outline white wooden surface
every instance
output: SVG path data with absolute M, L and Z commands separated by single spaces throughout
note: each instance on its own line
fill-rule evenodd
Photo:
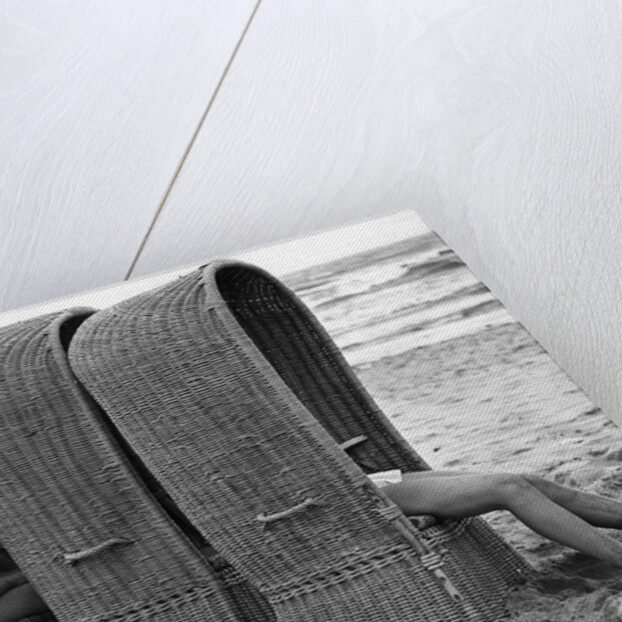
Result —
M 622 424 L 622 307 L 620 297 L 622 215 L 619 164 L 622 153 L 622 61 L 620 4 L 613 0 L 549 2 L 389 0 L 300 1 L 262 0 L 132 273 L 137 277 L 376 215 L 412 208 L 449 243 L 605 411 Z M 157 27 L 140 30 L 141 20 L 94 17 L 87 34 L 74 26 L 57 56 L 44 65 L 74 68 L 73 72 L 40 71 L 34 58 L 22 64 L 33 73 L 2 69 L 20 89 L 11 101 L 27 103 L 4 119 L 2 131 L 0 209 L 10 209 L 10 230 L 18 242 L 2 246 L 2 265 L 12 303 L 25 304 L 24 291 L 41 300 L 104 283 L 98 273 L 117 279 L 134 255 L 184 149 L 198 126 L 179 119 L 170 99 L 180 85 L 167 74 L 183 70 L 186 98 L 197 101 L 198 118 L 209 96 L 194 92 L 205 82 L 190 75 L 206 68 L 196 55 L 193 63 L 160 52 L 170 37 L 154 37 Z M 107 77 L 99 82 L 85 69 L 94 88 L 80 88 L 81 68 L 88 59 L 123 58 L 123 45 L 144 50 L 131 36 L 138 27 L 160 65 L 146 63 L 126 80 L 106 64 Z M 188 3 L 171 10 L 177 15 L 176 41 L 189 43 L 186 52 L 200 48 L 191 44 L 221 15 L 220 29 L 239 11 L 238 35 L 253 7 L 236 4 L 218 12 L 211 3 L 187 19 Z M 164 95 L 155 86 L 147 93 L 156 100 L 148 106 L 119 105 L 131 122 L 117 125 L 106 103 L 139 86 L 141 70 L 175 87 Z M 11 28 L 22 33 L 4 48 L 3 58 L 43 38 L 48 19 L 35 23 L 26 9 Z M 87 47 L 102 29 L 114 40 L 73 61 L 71 36 Z M 86 130 L 82 117 L 94 114 L 106 144 L 74 138 Z M 104 204 L 111 223 L 100 217 Z M 182 31 L 195 26 L 193 37 Z
M 123 279 L 131 264 L 254 8 L 254 0 L 165 2 L 160 0 L 77 2 L 49 1 L 35 3 L 5 2 L 0 20 L 0 266 L 0 308 L 7 309 Z
M 415 78 L 430 63 L 416 50 L 423 31 L 413 11 L 418 2 L 389 2 L 385 0 L 332 2 L 325 0 L 314 2 L 263 0 L 249 31 L 135 268 L 135 276 L 166 269 L 172 254 L 181 264 L 233 252 L 388 212 L 418 207 L 416 170 L 427 148 L 420 135 L 418 113 L 411 104 L 419 89 Z
M 422 218 L 435 228 L 588 394 L 618 423 L 622 426 L 622 202 L 620 164 L 622 153 L 622 52 L 619 33 L 622 29 L 622 5 L 610 0 L 593 3 L 581 0 L 541 3 L 532 2 L 489 2 L 442 20 L 430 63 L 438 68 L 438 76 L 426 80 L 430 97 L 426 118 L 426 156 L 416 172 L 422 183 L 417 206 Z
M 622 305 L 620 301 L 622 219 L 620 161 L 622 153 L 622 59 L 620 5 L 616 1 L 502 2 L 463 0 L 450 3 L 378 0 L 310 3 L 264 0 L 226 81 L 137 265 L 136 275 L 164 268 L 170 251 L 184 263 L 389 210 L 413 208 L 434 227 L 566 369 L 617 422 L 622 424 Z

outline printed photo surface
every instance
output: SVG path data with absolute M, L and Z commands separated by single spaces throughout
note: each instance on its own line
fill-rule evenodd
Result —
M 41 456 L 33 456 L 39 438 L 64 447 L 73 438 L 36 422 L 47 415 L 31 382 L 23 400 L 15 398 L 20 372 L 14 371 L 16 341 L 33 342 L 42 317 L 54 317 L 64 309 L 90 309 L 60 332 L 58 353 L 86 397 L 85 407 L 123 457 L 126 481 L 143 480 L 144 503 L 162 507 L 162 532 L 201 552 L 210 567 L 234 577 L 223 591 L 227 620 L 291 619 L 334 620 L 360 598 L 376 589 L 404 593 L 409 579 L 386 578 L 377 568 L 400 568 L 388 558 L 371 568 L 372 552 L 412 546 L 417 559 L 438 559 L 411 580 L 421 591 L 421 620 L 459 620 L 461 613 L 426 612 L 426 582 L 479 620 L 549 621 L 622 619 L 622 500 L 622 438 L 618 429 L 440 237 L 410 211 L 219 259 L 226 267 L 208 283 L 204 266 L 193 266 L 0 315 L 2 359 L 0 422 L 5 441 L 0 471 L 2 501 L 0 543 L 0 622 L 63 621 L 80 609 L 45 600 L 47 594 L 63 594 L 47 581 L 50 567 L 39 564 L 31 527 L 11 519 L 11 507 L 25 513 L 24 499 L 47 512 L 33 491 L 23 491 L 31 467 L 39 473 L 33 480 L 46 499 L 45 477 L 69 467 L 50 448 L 48 474 L 41 471 Z M 320 513 L 343 497 L 343 513 L 333 528 L 343 541 L 357 530 L 346 511 L 357 506 L 390 525 L 340 553 L 350 566 L 331 566 L 338 596 L 319 598 L 328 576 L 315 580 L 322 567 L 299 543 L 321 552 L 323 543 L 312 539 Z M 364 422 L 357 436 L 331 428 L 321 419 L 332 405 L 347 418 L 348 398 L 337 400 L 340 383 L 350 391 L 357 381 L 372 401 L 362 410 L 378 408 L 411 452 L 403 461 L 382 455 Z M 109 571 L 121 555 L 129 565 L 135 540 L 114 535 L 82 538 L 72 527 L 78 547 L 64 549 L 47 531 L 40 550 L 57 548 L 61 567 L 73 572 L 96 561 Z M 204 462 L 188 449 L 202 433 L 200 417 L 226 417 L 227 434 Z M 293 423 L 299 419 L 318 438 L 318 453 L 287 453 L 300 436 Z M 276 556 L 292 563 L 291 586 L 274 583 L 269 558 L 277 544 L 284 547 Z M 267 509 L 261 511 L 262 491 L 255 478 L 278 473 L 283 479 L 283 496 L 266 497 Z M 493 579 L 496 558 L 524 578 L 499 589 Z M 201 318 L 195 344 L 212 343 L 212 353 L 181 339 L 189 313 Z M 238 512 L 246 550 L 232 549 L 231 526 L 217 526 L 226 514 L 235 522 Z M 183 392 L 173 383 L 159 387 L 151 374 L 168 366 L 182 376 Z M 123 379 L 102 374 L 101 358 L 118 355 L 125 364 Z M 73 498 L 64 484 L 51 495 L 70 519 Z M 326 332 L 315 347 L 300 333 L 314 321 Z M 218 510 L 203 523 L 206 508 L 226 497 L 240 509 Z M 147 409 L 172 405 L 179 409 L 179 440 L 171 417 Z M 220 373 L 230 383 L 221 396 L 204 388 Z M 322 490 L 322 473 L 301 475 L 302 469 L 325 460 L 327 486 Z M 404 611 L 397 595 L 385 618 L 397 621 Z M 146 318 L 143 341 L 129 342 L 141 315 Z M 125 377 L 146 383 L 134 393 L 123 393 Z M 149 306 L 156 296 L 170 297 L 166 318 L 160 314 L 164 304 Z M 490 534 L 494 555 L 476 538 L 475 532 Z M 252 566 L 266 554 L 265 582 Z M 274 408 L 274 430 L 262 418 L 264 408 Z M 492 603 L 477 614 L 478 589 Z M 293 318 L 296 298 L 306 308 L 301 320 Z M 133 409 L 144 417 L 139 428 L 128 422 Z M 127 496 L 114 511 L 128 511 L 135 497 Z M 227 335 L 215 334 L 227 317 L 233 327 Z M 257 277 L 234 262 L 255 266 L 265 276 Z M 250 361 L 249 367 L 235 367 L 228 356 Z M 236 599 L 241 585 L 248 590 L 244 607 Z M 230 455 L 241 455 L 238 471 L 231 471 Z M 58 523 L 59 507 L 49 505 L 49 516 Z M 467 577 L 478 563 L 489 572 Z M 27 442 L 33 462 L 16 446 Z M 157 430 L 165 418 L 170 440 Z M 258 533 L 244 534 L 245 525 L 256 525 Z M 246 414 L 257 411 L 255 429 Z M 311 564 L 298 573 L 297 559 Z M 227 437 L 241 439 L 227 448 Z M 345 577 L 355 585 L 348 594 Z M 286 415 L 292 408 L 291 431 Z

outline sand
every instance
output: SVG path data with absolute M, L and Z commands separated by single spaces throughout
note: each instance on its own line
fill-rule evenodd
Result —
M 512 323 L 455 339 L 419 348 L 353 368 L 376 401 L 404 436 L 433 468 L 476 471 L 533 472 L 562 484 L 622 500 L 622 433 L 558 367 L 541 347 L 520 324 Z M 535 583 L 518 588 L 507 601 L 512 620 L 523 622 L 609 622 L 622 620 L 622 570 L 550 541 L 533 532 L 507 512 L 494 512 L 484 516 L 537 570 Z M 604 530 L 621 541 L 622 531 Z

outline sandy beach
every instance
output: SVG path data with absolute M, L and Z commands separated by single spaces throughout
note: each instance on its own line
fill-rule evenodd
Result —
M 373 398 L 407 440 L 432 468 L 482 472 L 531 472 L 566 486 L 622 500 L 622 433 L 565 373 L 437 235 L 430 233 L 291 274 L 288 281 L 325 326 Z M 522 524 L 508 512 L 492 512 L 483 517 L 532 563 L 538 580 L 515 591 L 507 602 L 511 620 L 518 622 L 622 622 L 622 570 L 545 539 Z M 612 537 L 622 540 L 622 531 L 607 530 Z
M 434 469 L 485 471 L 530 471 L 562 484 L 622 500 L 622 436 L 619 430 L 559 368 L 542 348 L 520 324 L 512 322 L 439 343 L 425 346 L 355 366 L 355 371 L 378 404 L 412 445 Z M 610 622 L 622 620 L 622 571 L 541 537 L 519 522 L 508 512 L 493 512 L 484 517 L 537 569 L 537 582 L 518 588 L 507 601 L 512 620 L 523 622 Z M 622 540 L 622 531 L 608 530 L 611 535 Z

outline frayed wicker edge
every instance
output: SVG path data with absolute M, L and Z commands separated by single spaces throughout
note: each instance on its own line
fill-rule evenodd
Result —
M 259 586 L 271 603 L 280 602 L 306 594 L 325 589 L 330 586 L 339 584 L 365 574 L 370 573 L 391 564 L 401 562 L 407 559 L 416 557 L 410 545 L 406 544 L 395 546 L 389 546 L 344 560 L 340 568 L 334 565 L 327 569 L 320 569 L 315 572 L 308 574 L 304 581 L 293 581 L 282 584 L 276 587 L 268 586 Z
M 176 608 L 176 605 L 190 603 L 199 599 L 205 596 L 210 597 L 214 592 L 213 586 L 194 586 L 182 592 L 172 594 L 168 594 L 163 598 L 147 604 L 138 604 L 134 606 L 126 608 L 112 615 L 95 618 L 91 622 L 135 622 L 152 619 L 153 614 L 169 611 Z

